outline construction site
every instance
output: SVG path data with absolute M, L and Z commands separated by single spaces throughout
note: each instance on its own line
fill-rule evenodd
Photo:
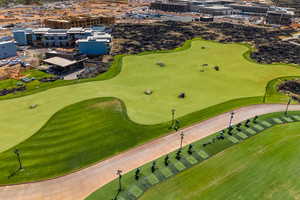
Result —
M 44 26 L 49 28 L 58 29 L 69 29 L 73 27 L 82 27 L 84 28 L 103 25 L 113 25 L 115 22 L 115 17 L 95 16 L 67 16 L 69 17 L 64 17 L 60 19 L 45 19 L 43 23 Z
M 73 54 L 97 52 L 102 55 L 88 62 L 98 63 L 101 68 L 78 74 L 73 77 L 91 77 L 90 71 L 94 71 L 91 76 L 96 76 L 99 71 L 106 70 L 114 55 L 123 54 L 132 54 L 141 52 L 176 48 L 186 40 L 196 37 L 201 37 L 208 40 L 218 40 L 222 42 L 236 42 L 247 41 L 249 36 L 236 36 L 234 32 L 229 33 L 232 37 L 219 36 L 221 31 L 228 31 L 226 27 L 229 23 L 247 26 L 257 34 L 258 30 L 262 31 L 266 28 L 270 29 L 275 28 L 298 31 L 300 30 L 299 19 L 295 18 L 293 14 L 296 10 L 292 8 L 278 8 L 279 2 L 266 2 L 261 0 L 245 1 L 218 0 L 188 1 L 181 0 L 165 1 L 150 1 L 140 0 L 120 1 L 107 0 L 103 1 L 93 0 L 80 1 L 75 0 L 61 2 L 47 3 L 36 5 L 16 5 L 9 8 L 0 8 L 0 45 L 8 40 L 17 45 L 17 52 L 11 57 L 0 61 L 0 80 L 7 79 L 24 79 L 24 71 L 34 68 L 39 69 L 44 69 L 43 58 L 51 52 L 57 51 L 56 57 L 63 57 L 69 55 L 68 51 L 78 51 Z M 260 50 L 265 54 L 256 54 L 252 57 L 260 62 L 271 62 L 279 61 L 269 55 L 265 47 Z M 99 34 L 93 27 L 103 28 L 109 32 Z M 287 49 L 291 42 L 297 43 L 298 38 L 294 37 L 289 42 L 285 41 Z M 213 24 L 222 24 L 222 28 L 215 30 Z M 294 63 L 300 63 L 290 55 L 289 60 Z M 91 45 L 103 45 L 91 50 Z M 269 39 L 264 39 L 269 47 Z M 287 55 L 281 60 L 287 60 Z M 103 51 L 99 51 L 100 47 Z M 3 43 L 2 38 L 5 38 Z

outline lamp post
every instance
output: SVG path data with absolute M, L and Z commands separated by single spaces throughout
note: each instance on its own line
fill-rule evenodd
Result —
M 117 170 L 117 174 L 119 177 L 119 189 L 118 190 L 119 192 L 122 191 L 122 186 L 121 182 L 122 174 L 122 170 Z
M 234 119 L 234 114 L 236 113 L 232 112 L 230 114 L 229 126 L 227 127 L 230 128 L 232 123 L 233 117 Z
M 19 170 L 23 170 L 22 161 L 21 163 L 20 154 L 20 150 L 19 149 L 15 149 L 14 152 L 16 154 L 19 164 Z
M 173 108 L 171 111 L 172 116 L 172 120 L 171 125 L 169 128 L 169 129 L 173 129 L 172 128 L 175 122 L 175 115 L 176 109 Z
M 291 102 L 291 98 L 289 98 L 289 99 L 286 106 L 285 114 L 286 116 L 288 112 L 288 108 Z
M 181 153 L 183 142 L 184 137 L 184 133 L 182 131 L 180 135 L 181 136 L 180 147 L 176 154 L 176 159 L 179 160 L 181 159 Z
M 181 151 L 182 148 L 184 136 L 184 133 L 182 131 L 180 135 L 181 136 L 180 149 Z

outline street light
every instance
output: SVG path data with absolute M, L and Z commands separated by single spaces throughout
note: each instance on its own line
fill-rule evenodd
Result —
M 172 116 L 172 120 L 171 125 L 169 128 L 170 130 L 172 128 L 175 122 L 175 115 L 176 109 L 173 108 L 171 111 Z
M 119 177 L 119 189 L 118 190 L 119 192 L 122 191 L 122 186 L 121 182 L 122 174 L 122 170 L 117 170 L 117 174 Z
M 183 142 L 184 137 L 184 133 L 182 131 L 180 135 L 181 136 L 180 147 L 176 154 L 176 159 L 179 160 L 181 159 L 181 153 Z
M 286 106 L 285 114 L 286 116 L 288 112 L 288 108 L 291 102 L 291 98 L 289 98 L 289 99 Z
M 180 149 L 181 151 L 182 148 L 184 136 L 183 130 L 180 135 L 181 136 Z
M 117 200 L 117 199 L 119 195 L 122 190 L 121 180 L 122 176 L 122 170 L 117 170 L 117 173 L 116 173 L 119 177 L 119 187 L 117 193 L 113 199 L 111 200 Z
M 229 126 L 227 127 L 230 128 L 232 123 L 233 117 L 234 119 L 234 114 L 236 113 L 232 112 L 230 114 Z
M 19 149 L 15 149 L 14 152 L 16 154 L 19 164 L 19 170 L 23 170 L 23 168 L 20 157 L 20 150 Z

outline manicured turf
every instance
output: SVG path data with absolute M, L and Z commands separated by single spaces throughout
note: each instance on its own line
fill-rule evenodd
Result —
M 116 97 L 124 101 L 130 118 L 136 122 L 146 124 L 158 123 L 170 120 L 170 109 L 177 108 L 176 116 L 183 116 L 233 99 L 263 95 L 268 82 L 276 77 L 297 75 L 300 70 L 295 67 L 281 65 L 261 65 L 246 60 L 242 55 L 249 49 L 245 46 L 237 44 L 222 44 L 214 42 L 194 40 L 190 49 L 169 53 L 126 56 L 123 60 L 123 68 L 119 75 L 109 80 L 84 83 L 55 88 L 28 96 L 1 101 L 0 106 L 1 113 L 0 118 L 0 151 L 5 150 L 19 143 L 32 135 L 40 129 L 52 115 L 66 106 L 84 100 L 97 97 Z M 183 100 L 177 97 L 180 92 L 185 92 L 187 97 Z M 257 103 L 261 102 L 261 97 L 245 100 Z M 144 95 L 146 88 L 154 91 L 152 95 Z M 163 62 L 167 65 L 161 68 L 155 63 Z M 38 108 L 28 109 L 31 104 L 38 104 Z M 226 104 L 227 109 L 238 105 L 234 104 Z M 220 67 L 220 72 L 213 69 L 216 65 Z M 200 120 L 190 115 L 191 121 Z M 208 63 L 207 67 L 201 66 Z
M 155 199 L 160 200 L 194 200 L 198 199 L 211 200 L 221 199 L 262 200 L 268 200 L 266 199 L 279 200 L 285 199 L 294 200 L 299 199 L 300 184 L 299 180 L 300 174 L 299 167 L 300 159 L 299 155 L 300 151 L 299 141 L 300 135 L 299 131 L 300 127 L 300 122 L 290 124 L 278 125 L 263 132 L 249 139 L 244 142 L 226 150 L 222 153 L 218 154 L 214 157 L 155 186 L 149 190 L 142 196 L 141 200 L 151 200 Z
M 93 99 L 70 106 L 55 114 L 45 126 L 33 136 L 14 148 L 0 154 L 0 184 L 14 183 L 32 181 L 54 177 L 62 175 L 91 164 L 149 140 L 158 136 L 167 131 L 167 124 L 147 126 L 135 124 L 127 118 L 126 111 L 120 101 L 110 98 Z M 16 147 L 21 153 L 21 157 L 25 170 L 20 172 L 9 178 L 8 177 L 18 169 L 18 162 L 13 151 Z

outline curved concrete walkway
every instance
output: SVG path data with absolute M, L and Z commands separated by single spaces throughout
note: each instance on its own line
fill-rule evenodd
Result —
M 0 199 L 3 200 L 81 200 L 100 187 L 116 178 L 116 170 L 121 169 L 125 173 L 159 157 L 175 150 L 179 147 L 180 137 L 179 133 L 173 133 L 125 152 L 87 168 L 77 172 L 55 179 L 32 183 L 0 187 Z M 228 112 L 199 123 L 183 130 L 185 134 L 184 145 L 191 143 L 223 129 L 227 127 L 228 125 L 230 115 Z M 253 105 L 234 110 L 235 114 L 233 121 L 233 124 L 235 124 L 255 116 L 275 112 L 284 111 L 287 106 L 280 104 L 264 104 L 260 105 Z M 300 110 L 300 105 L 291 105 L 289 110 Z

